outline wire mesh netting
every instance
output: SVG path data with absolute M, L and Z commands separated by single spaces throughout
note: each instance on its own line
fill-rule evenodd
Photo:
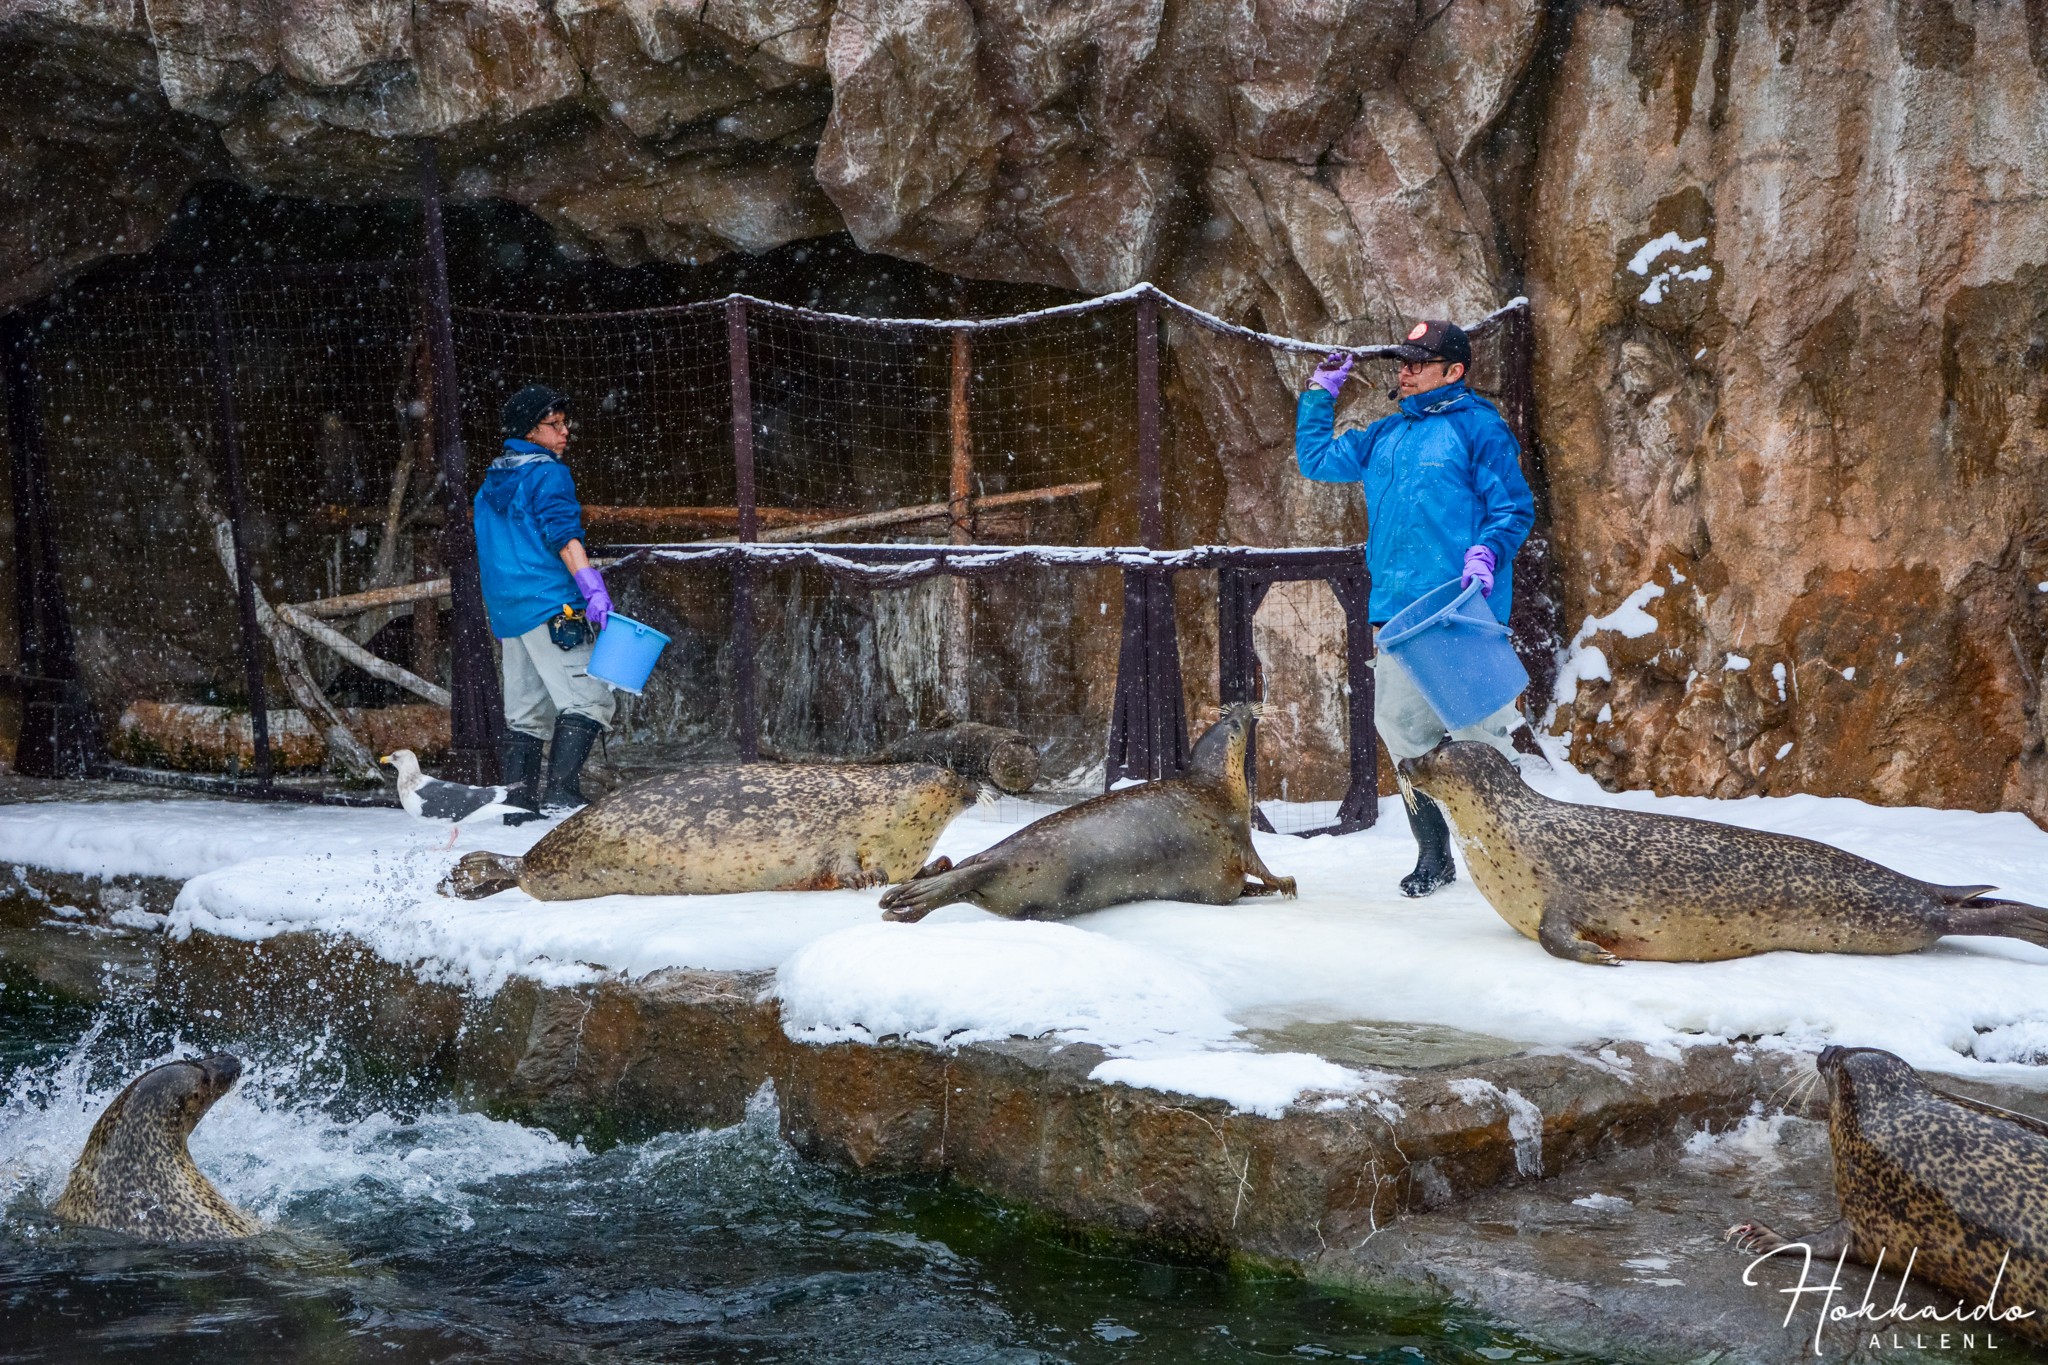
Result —
M 574 395 L 572 463 L 595 544 L 681 543 L 734 536 L 744 492 L 734 420 L 736 393 L 748 406 L 753 499 L 765 540 L 948 542 L 964 535 L 951 516 L 967 498 L 966 535 L 980 545 L 1125 546 L 1138 539 L 1139 298 L 1136 293 L 1004 320 L 851 319 L 747 298 L 626 312 L 544 314 L 460 307 L 454 315 L 460 409 L 475 480 L 497 442 L 499 405 L 518 386 L 540 381 Z M 425 308 L 412 268 L 401 265 L 136 282 L 66 294 L 39 334 L 37 365 L 65 580 L 93 698 L 107 729 L 136 701 L 247 707 L 239 622 L 213 531 L 222 496 L 223 401 L 234 405 L 248 500 L 243 529 L 260 591 L 273 602 L 301 602 L 436 576 L 442 508 Z M 1099 783 L 1115 688 L 1123 598 L 1115 568 L 1046 564 L 999 577 L 874 588 L 801 567 L 761 572 L 754 591 L 762 743 L 785 755 L 859 755 L 945 715 L 1020 728 L 1043 744 L 1046 776 L 1060 786 Z M 1227 517 L 1219 461 L 1286 457 L 1293 390 L 1315 357 L 1299 343 L 1252 334 L 1161 299 L 1167 530 L 1180 543 L 1260 540 L 1258 517 Z M 726 567 L 668 565 L 621 574 L 620 606 L 674 637 L 657 681 L 622 716 L 619 736 L 649 751 L 708 758 L 736 752 L 732 576 Z M 1268 694 L 1296 718 L 1293 755 L 1266 763 L 1276 825 L 1315 825 L 1347 774 L 1341 613 L 1318 584 L 1277 588 L 1255 623 Z M 374 652 L 445 686 L 450 670 L 438 611 L 406 605 L 350 618 L 346 631 Z M 1176 594 L 1186 693 L 1196 731 L 1217 697 L 1215 575 L 1185 572 Z M 314 648 L 318 679 L 340 705 L 387 706 L 413 698 Z M 1476 334 L 1475 388 L 1509 396 L 1513 370 L 1498 327 Z M 269 704 L 287 704 L 273 669 Z M 1352 421 L 1378 415 L 1359 399 Z
M 585 503 L 610 508 L 652 509 L 735 505 L 728 355 L 723 315 L 718 309 L 680 309 L 589 315 L 549 315 L 457 308 L 454 325 L 466 432 L 470 447 L 482 456 L 495 449 L 506 397 L 527 383 L 543 383 L 573 395 L 576 433 L 574 461 L 579 493 Z M 650 516 L 645 529 L 665 532 L 670 526 Z M 633 531 L 634 523 L 621 522 L 605 530 Z

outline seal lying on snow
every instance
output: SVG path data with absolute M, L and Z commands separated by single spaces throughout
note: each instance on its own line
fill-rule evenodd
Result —
M 1925 948 L 1944 935 L 2005 936 L 2048 947 L 2048 910 L 1982 895 L 1992 886 L 1944 886 L 1923 882 L 1820 842 L 1702 820 L 1555 801 L 1529 788 L 1505 757 L 1483 744 L 1459 741 L 1400 764 L 1403 776 L 1446 808 L 1478 889 L 1508 923 L 1558 957 L 1613 966 L 1621 960 L 1714 961 L 1774 951 L 1898 954 Z
M 1244 755 L 1255 710 L 1249 703 L 1234 703 L 1197 742 L 1187 776 L 1119 790 L 1053 813 L 956 866 L 942 858 L 881 898 L 888 919 L 913 923 L 943 905 L 963 900 L 1012 919 L 1058 919 L 1133 900 L 1162 899 L 1225 905 L 1246 894 L 1295 893 L 1294 880 L 1275 877 L 1264 865 L 1251 842 Z
M 1835 1188 L 1844 1217 L 1821 1232 L 1788 1240 L 1762 1224 L 1744 1223 L 1727 1233 L 1749 1252 L 1764 1253 L 1802 1241 L 1823 1266 L 1842 1256 L 1903 1271 L 1911 1256 L 1912 1274 L 1961 1296 L 1969 1306 L 1991 1304 L 1995 1285 L 1998 1307 L 2032 1310 L 2032 1316 L 2004 1322 L 2020 1337 L 2048 1345 L 2048 1123 L 1929 1087 L 1897 1056 L 1877 1049 L 1829 1046 L 1816 1062 L 1830 1095 L 1829 1127 Z
M 742 764 L 709 766 L 663 774 L 612 792 L 567 818 L 521 858 L 478 851 L 462 858 L 442 888 L 464 899 L 482 898 L 517 885 L 539 900 L 566 900 L 617 894 L 691 894 L 877 886 L 909 876 L 927 856 L 943 827 L 978 795 L 976 786 L 945 768 L 923 765 L 864 767 Z
M 155 1067 L 129 1084 L 99 1117 L 52 1213 L 66 1221 L 161 1241 L 192 1241 L 247 1237 L 259 1231 L 258 1222 L 229 1202 L 194 1165 L 186 1141 L 196 1124 L 241 1075 L 240 1059 L 222 1052 L 202 1059 L 175 1062 Z

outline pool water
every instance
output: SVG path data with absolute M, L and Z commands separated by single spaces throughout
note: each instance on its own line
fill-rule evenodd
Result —
M 1480 1318 L 1440 1305 L 1366 1297 L 1073 1234 L 938 1180 L 850 1177 L 801 1160 L 777 1135 L 772 1094 L 757 1095 L 744 1122 L 723 1130 L 665 1134 L 600 1150 L 471 1112 L 398 1081 L 366 1081 L 318 1041 L 290 1046 L 194 1035 L 142 1008 L 86 1012 L 0 977 L 0 1359 L 12 1362 L 337 1362 L 348 1361 L 1235 1362 L 1330 1359 L 1407 1362 L 1561 1361 Z M 148 1064 L 225 1047 L 244 1056 L 244 1080 L 198 1125 L 193 1156 L 230 1198 L 261 1215 L 273 1230 L 247 1243 L 164 1248 L 61 1225 L 45 1214 L 103 1105 Z

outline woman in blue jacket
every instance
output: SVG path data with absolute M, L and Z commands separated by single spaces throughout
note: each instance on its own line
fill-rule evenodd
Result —
M 1469 337 L 1453 323 L 1418 322 L 1395 352 L 1400 361 L 1397 411 L 1358 431 L 1334 432 L 1334 403 L 1356 357 L 1337 352 L 1318 365 L 1298 403 L 1296 449 L 1299 471 L 1314 481 L 1363 484 L 1368 514 L 1367 564 L 1371 580 L 1369 615 L 1376 629 L 1409 604 L 1455 577 L 1467 586 L 1477 581 L 1498 621 L 1509 620 L 1513 558 L 1533 523 L 1533 499 L 1521 469 L 1518 442 L 1497 409 L 1463 383 L 1472 358 Z M 1473 726 L 1449 732 L 1398 661 L 1382 653 L 1376 661 L 1375 727 L 1394 761 L 1427 753 L 1446 737 L 1486 741 L 1514 759 L 1510 735 L 1520 716 L 1513 702 Z M 1456 877 L 1445 818 L 1431 798 L 1403 786 L 1410 822 L 1420 849 L 1417 866 L 1399 885 L 1411 897 L 1425 896 Z
M 521 388 L 501 411 L 504 450 L 489 468 L 474 501 L 474 521 L 484 599 L 493 632 L 500 642 L 506 730 L 500 741 L 501 776 L 516 803 L 534 813 L 504 817 L 508 825 L 539 818 L 539 811 L 570 809 L 585 804 L 579 774 L 597 737 L 610 727 L 615 705 L 610 686 L 586 674 L 597 634 L 613 608 L 600 573 L 589 561 L 573 477 L 562 459 L 569 442 L 569 396 L 537 384 Z M 545 797 L 539 791 L 544 743 L 549 739 Z

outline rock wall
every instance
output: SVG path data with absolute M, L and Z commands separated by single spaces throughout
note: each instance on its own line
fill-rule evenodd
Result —
M 1581 658 L 1575 699 L 1559 709 L 1577 761 L 1611 784 L 1726 796 L 1801 791 L 2048 815 L 2040 691 L 2048 633 L 2048 387 L 2041 370 L 2048 347 L 2048 29 L 2038 3 L 1807 3 L 1588 5 L 1576 14 L 1539 146 L 1528 265 L 1538 331 L 1538 395 L 1572 632 L 1605 659 Z
M 850 230 L 860 246 L 964 275 L 1096 292 L 1150 278 L 1202 307 L 1272 330 L 1355 341 L 1385 340 L 1409 316 L 1474 316 L 1525 285 L 1537 308 L 1539 412 L 1574 660 L 1556 723 L 1603 781 L 1687 792 L 1816 791 L 2048 813 L 2038 682 L 2048 664 L 2048 535 L 2040 530 L 2048 341 L 2048 229 L 2041 144 L 2048 23 L 2041 0 L 1265 0 L 1251 7 L 1214 0 L 708 0 L 439 0 L 435 3 L 35 0 L 0 16 L 0 50 L 12 59 L 0 193 L 0 307 L 30 299 L 107 254 L 145 250 L 188 187 L 209 176 L 327 198 L 411 196 L 413 136 L 438 138 L 454 194 L 528 205 L 570 246 L 617 262 L 692 261 Z M 1279 545 L 1361 537 L 1356 497 L 1292 475 L 1292 402 L 1306 368 L 1169 325 L 1169 477 L 1175 538 Z M 1260 628 L 1270 672 L 1328 676 L 1335 614 L 1290 601 Z M 1270 729 L 1272 752 L 1296 754 L 1297 796 L 1336 795 L 1338 739 L 1328 708 L 1302 706 Z M 1348 421 L 1384 412 L 1372 383 L 1346 396 Z

